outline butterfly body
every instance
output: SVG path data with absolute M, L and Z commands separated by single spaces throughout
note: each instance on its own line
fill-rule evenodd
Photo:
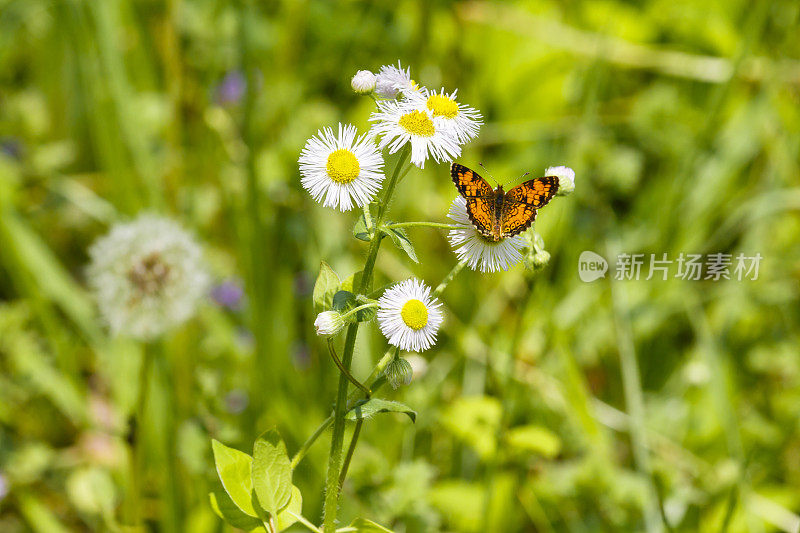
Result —
M 558 190 L 558 177 L 548 176 L 527 181 L 511 189 L 506 194 L 501 184 L 494 190 L 477 172 L 454 162 L 451 166 L 451 176 L 459 192 L 466 199 L 466 208 L 470 219 L 478 232 L 489 240 L 496 242 L 504 238 L 514 236 L 529 228 L 535 219 L 538 210 L 549 202 Z

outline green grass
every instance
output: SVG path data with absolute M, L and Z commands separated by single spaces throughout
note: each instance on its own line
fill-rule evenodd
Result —
M 473 167 L 482 161 L 505 186 L 522 174 L 565 163 L 576 170 L 576 192 L 542 210 L 535 226 L 552 258 L 535 277 L 521 268 L 493 276 L 462 270 L 442 293 L 448 316 L 435 348 L 424 354 L 428 370 L 408 387 L 379 394 L 413 407 L 418 420 L 386 414 L 364 422 L 342 494 L 340 525 L 362 516 L 401 531 L 796 531 L 800 525 L 800 306 L 800 52 L 800 7 L 792 0 L 745 2 L 592 2 L 340 2 L 0 0 L 0 473 L 11 487 L 0 503 L 0 531 L 97 531 L 113 529 L 125 514 L 128 467 L 127 421 L 137 406 L 137 377 L 145 349 L 158 350 L 146 412 L 142 512 L 153 530 L 211 532 L 226 527 L 212 512 L 207 493 L 217 487 L 210 438 L 250 453 L 254 439 L 274 424 L 293 455 L 331 412 L 340 376 L 315 330 L 311 290 L 321 259 L 345 277 L 363 266 L 369 245 L 351 237 L 356 216 L 322 208 L 300 187 L 297 157 L 307 138 L 323 127 L 349 121 L 365 132 L 373 102 L 351 93 L 348 80 L 357 71 L 401 60 L 426 87 L 457 89 L 460 100 L 482 110 L 486 124 L 458 161 Z M 152 348 L 108 336 L 86 287 L 87 247 L 114 223 L 145 210 L 168 214 L 198 234 L 216 279 L 242 279 L 248 300 L 240 312 L 205 303 L 196 318 Z M 763 256 L 758 281 L 613 280 L 615 253 L 725 253 Z M 413 275 L 435 287 L 457 263 L 443 228 L 409 227 L 419 264 L 386 242 L 374 266 L 374 288 Z M 447 222 L 446 211 L 455 194 L 446 166 L 431 164 L 404 177 L 386 214 L 389 220 Z M 321 524 L 330 431 L 324 432 L 295 470 L 293 481 L 303 492 L 303 516 Z M 384 336 L 371 324 L 360 327 L 351 370 L 362 382 L 387 350 Z M 590 249 L 612 260 L 606 279 L 586 284 L 577 279 L 578 256 Z M 236 102 L 220 103 L 219 84 L 231 71 L 242 71 L 250 89 Z

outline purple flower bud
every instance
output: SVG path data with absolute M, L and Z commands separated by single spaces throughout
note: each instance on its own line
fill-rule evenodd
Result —
M 244 296 L 244 292 L 240 282 L 237 280 L 226 280 L 213 287 L 211 291 L 211 297 L 219 306 L 228 308 L 233 311 L 237 311 L 242 308 Z
M 246 80 L 244 74 L 238 70 L 232 70 L 227 73 L 217 87 L 216 92 L 216 100 L 221 105 L 234 105 L 240 102 L 245 93 L 246 87 Z

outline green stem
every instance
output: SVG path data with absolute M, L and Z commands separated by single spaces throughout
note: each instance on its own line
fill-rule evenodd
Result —
M 378 307 L 378 302 L 371 302 L 354 308 L 348 311 L 341 316 L 342 319 L 346 319 L 358 312 L 365 309 Z
M 342 464 L 342 452 L 345 424 L 345 416 L 347 408 L 348 386 L 349 380 L 343 371 L 339 377 L 337 397 L 334 409 L 333 428 L 326 480 L 326 491 L 323 511 L 324 515 L 324 521 L 323 528 L 326 533 L 335 533 L 339 499 L 339 480 Z M 398 181 L 401 168 L 410 154 L 410 145 L 406 145 L 399 157 L 391 177 L 388 182 L 378 212 L 375 222 L 375 227 L 379 227 L 383 220 L 390 200 Z M 358 292 L 362 294 L 366 293 L 371 285 L 375 263 L 381 240 L 381 235 L 376 231 L 372 236 L 369 251 L 362 274 L 360 286 Z M 349 371 L 351 365 L 358 327 L 358 323 L 350 325 L 347 330 L 343 355 L 341 362 L 343 368 Z
M 295 469 L 308 452 L 311 447 L 322 434 L 329 427 L 333 421 L 333 415 L 331 415 L 325 419 L 310 437 L 306 441 L 296 453 L 293 457 L 290 464 L 291 468 Z
M 343 364 L 337 355 L 334 348 L 332 339 L 328 338 L 328 344 L 329 350 L 332 358 L 339 369 L 348 379 L 352 383 L 363 392 L 368 399 L 372 394 L 369 388 L 360 383 L 355 377 L 353 377 L 349 370 L 343 366 Z
M 128 518 L 133 526 L 138 527 L 142 524 L 142 507 L 143 449 L 144 419 L 148 393 L 149 381 L 153 358 L 153 353 L 149 346 L 144 346 L 138 381 L 138 390 L 130 438 L 130 480 L 128 510 Z
M 464 267 L 466 265 L 466 261 L 459 261 L 451 270 L 445 277 L 442 281 L 435 289 L 432 294 L 432 296 L 437 297 L 443 292 L 448 285 L 455 277 Z
M 381 387 L 385 384 L 385 380 L 382 379 L 384 370 L 392 360 L 395 357 L 399 354 L 399 349 L 392 346 L 375 366 L 365 382 L 365 387 L 374 394 Z M 291 464 L 293 469 L 300 463 L 307 453 L 310 448 L 327 428 L 334 422 L 334 414 L 325 419 L 298 451 L 292 459 Z M 456 264 L 453 268 L 433 292 L 433 296 L 438 296 L 464 267 L 466 263 L 462 261 Z M 355 392 L 348 396 L 348 408 L 355 401 L 360 400 L 367 396 L 363 397 Z M 365 392 L 362 388 L 359 392 Z
M 455 224 L 441 223 L 422 221 L 418 221 L 414 222 L 395 223 L 384 226 L 391 229 L 409 227 L 428 227 L 446 229 L 457 229 L 461 226 Z
M 358 419 L 356 423 L 352 437 L 345 458 L 339 478 L 339 488 L 340 492 L 344 483 L 349 466 L 355 450 L 363 422 L 363 419 Z

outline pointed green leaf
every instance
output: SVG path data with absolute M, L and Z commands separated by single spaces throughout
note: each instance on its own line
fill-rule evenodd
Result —
M 300 491 L 296 486 L 291 486 L 291 497 L 288 505 L 278 513 L 276 520 L 276 526 L 279 532 L 288 528 L 298 520 L 295 515 L 302 515 L 302 495 Z
M 346 419 L 351 420 L 367 419 L 376 414 L 390 412 L 405 413 L 414 423 L 416 419 L 416 412 L 409 407 L 403 404 L 398 402 L 379 399 L 370 399 L 357 403 L 346 415 Z
M 289 503 L 291 496 L 291 486 L 292 471 L 285 445 L 276 428 L 272 428 L 259 436 L 254 445 L 254 459 L 252 465 L 252 475 L 253 487 L 257 496 L 259 504 L 274 517 Z
M 361 281 L 362 272 L 358 271 L 351 275 L 347 278 L 341 283 L 340 289 L 354 293 L 356 293 L 360 285 Z
M 258 519 L 248 515 L 242 512 L 223 490 L 217 490 L 208 494 L 212 509 L 215 514 L 232 526 L 247 531 L 265 531 L 262 522 Z
M 251 465 L 253 460 L 248 454 L 226 446 L 216 440 L 212 440 L 212 446 L 217 472 L 225 490 L 235 505 L 246 514 L 252 517 L 257 517 L 258 515 L 253 505 L 252 497 Z
M 370 241 L 371 237 L 369 229 L 366 223 L 365 217 L 363 212 L 358 219 L 355 225 L 353 230 L 353 234 L 355 238 L 363 241 Z
M 356 296 L 351 292 L 344 290 L 340 290 L 334 294 L 332 302 L 332 308 L 337 311 L 343 312 L 350 308 L 355 306 L 356 302 Z
M 416 263 L 419 263 L 415 250 L 409 238 L 403 229 L 399 228 L 391 228 L 384 226 L 380 228 L 382 232 L 390 237 L 395 246 L 405 251 L 409 258 Z
M 362 518 L 357 518 L 346 528 L 341 528 L 346 531 L 357 533 L 394 533 L 392 530 L 385 527 L 370 520 Z
M 338 276 L 328 264 L 323 261 L 320 266 L 320 270 L 313 289 L 313 299 L 315 311 L 318 313 L 322 311 L 331 309 L 334 294 L 339 290 L 340 281 Z

